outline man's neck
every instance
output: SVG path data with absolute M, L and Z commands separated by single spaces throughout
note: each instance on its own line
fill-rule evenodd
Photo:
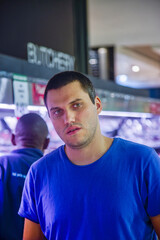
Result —
M 98 142 L 93 142 L 87 146 L 83 148 L 79 149 L 74 149 L 68 146 L 65 146 L 65 150 L 66 154 L 70 161 L 76 165 L 86 165 L 90 164 L 94 162 L 104 155 L 110 147 L 113 141 L 113 139 L 106 137 L 105 138 L 102 134 L 101 137 Z

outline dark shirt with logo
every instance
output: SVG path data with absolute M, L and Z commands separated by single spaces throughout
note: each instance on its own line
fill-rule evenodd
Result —
M 18 215 L 18 211 L 20 204 L 23 187 L 26 176 L 31 164 L 43 156 L 43 153 L 39 149 L 29 148 L 20 149 L 14 150 L 10 153 L 4 156 L 0 156 L 0 240 L 22 240 L 23 231 L 24 219 Z

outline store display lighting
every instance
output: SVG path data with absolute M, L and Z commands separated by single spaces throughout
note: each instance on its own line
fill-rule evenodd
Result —
M 47 110 L 45 106 L 40 106 L 32 105 L 28 105 L 27 108 L 29 111 L 45 111 L 46 113 Z
M 27 108 L 28 111 L 36 111 L 47 112 L 47 110 L 45 106 L 38 106 L 32 105 L 28 105 Z M 16 105 L 14 104 L 4 104 L 0 103 L 0 109 L 13 110 L 17 109 L 16 108 Z
M 149 118 L 153 117 L 153 114 L 149 113 L 137 112 L 131 112 L 115 111 L 103 111 L 99 114 L 103 116 L 108 116 L 123 117 L 128 117 L 143 118 Z
M 135 112 L 116 111 L 103 111 L 99 114 L 103 116 L 108 116 L 123 117 L 127 117 L 144 118 L 149 118 L 153 117 L 153 114 L 151 113 Z M 37 106 L 33 105 L 29 105 L 28 104 L 27 109 L 30 113 L 30 111 L 37 112 L 42 112 L 40 113 L 44 114 L 48 111 L 47 110 L 45 106 Z M 0 104 L 0 109 L 13 110 L 17 109 L 16 108 L 16 105 L 12 104 Z
M 4 104 L 0 103 L 0 109 L 2 109 L 15 110 L 16 108 L 17 107 L 13 104 Z

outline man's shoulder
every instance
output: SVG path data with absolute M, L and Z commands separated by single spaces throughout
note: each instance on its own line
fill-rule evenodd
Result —
M 138 148 L 136 147 L 140 148 L 145 149 L 143 148 L 150 149 L 151 151 L 152 148 L 150 146 L 137 142 L 134 141 L 121 138 L 117 137 L 119 138 L 114 138 L 117 139 L 117 143 L 122 144 L 120 145 L 129 147 Z
M 62 151 L 63 153 L 64 146 L 62 146 L 58 147 L 59 148 L 53 150 L 42 157 L 34 163 L 32 165 L 35 167 L 39 167 L 37 166 L 43 167 L 41 166 L 47 163 L 48 164 L 52 164 L 52 165 L 58 161 L 59 161 L 59 160 L 62 156 Z
M 62 151 L 63 153 L 64 147 L 62 144 L 61 146 L 60 146 L 57 148 L 48 153 L 41 158 L 45 159 L 44 158 L 48 159 L 52 158 L 56 156 L 56 158 L 59 154 L 59 157 Z
M 153 154 L 151 153 L 155 152 L 153 148 L 147 145 L 132 141 L 121 138 L 119 138 L 115 139 L 115 141 L 116 145 L 120 152 L 121 149 L 121 152 L 127 152 L 133 154 L 141 154 L 139 155 L 143 154 L 143 156 L 150 154 Z
M 119 139 L 115 139 L 115 144 L 114 151 L 112 151 L 112 157 L 119 160 L 124 164 L 131 165 L 129 164 L 136 166 L 136 168 L 141 167 L 139 168 L 149 166 L 156 163 L 159 165 L 160 159 L 159 161 L 159 157 L 157 154 L 154 149 L 146 145 L 127 140 L 121 138 L 117 138 Z

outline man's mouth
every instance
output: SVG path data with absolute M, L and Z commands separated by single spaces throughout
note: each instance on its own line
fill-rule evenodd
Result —
M 77 127 L 75 128 L 69 129 L 67 132 L 67 134 L 71 135 L 76 133 L 81 129 Z

